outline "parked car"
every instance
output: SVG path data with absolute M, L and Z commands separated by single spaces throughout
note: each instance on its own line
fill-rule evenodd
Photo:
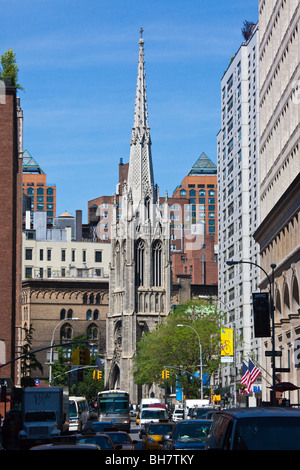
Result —
M 175 449 L 178 450 L 203 450 L 205 447 L 207 436 L 209 432 L 212 421 L 207 419 L 203 420 L 183 420 L 176 423 L 171 434 L 164 436 L 163 440 L 164 444 L 164 449 L 167 450 Z
M 184 417 L 184 411 L 185 410 L 177 408 L 179 409 L 175 409 L 172 416 L 172 419 L 174 422 L 182 420 Z
M 206 449 L 237 450 L 300 450 L 300 409 L 273 407 L 259 408 L 240 408 L 224 410 L 217 412 L 214 418 L 206 444 Z
M 123 450 L 135 450 L 135 444 L 138 442 L 135 440 L 133 441 L 127 432 L 123 431 L 108 431 L 106 434 L 108 435 L 114 444 L 116 449 Z
M 171 434 L 174 427 L 176 423 L 169 422 L 164 423 L 149 423 L 146 425 L 145 434 L 144 445 L 146 450 L 156 450 L 160 449 L 163 438 L 164 435 Z

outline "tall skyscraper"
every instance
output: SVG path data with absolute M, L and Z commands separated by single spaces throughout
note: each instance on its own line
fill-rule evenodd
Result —
M 300 198 L 300 69 L 299 61 L 300 53 L 300 4 L 298 0 L 271 1 L 259 1 L 259 20 L 260 34 L 259 57 L 259 95 L 260 117 L 259 135 L 260 141 L 260 192 L 261 222 L 255 234 L 256 239 L 260 246 L 260 264 L 272 280 L 273 276 L 271 265 L 275 264 L 274 273 L 273 295 L 275 307 L 274 316 L 275 326 L 274 330 L 275 350 L 280 350 L 282 354 L 281 358 L 275 358 L 275 367 L 285 369 L 286 372 L 275 370 L 278 380 L 291 382 L 300 387 L 298 353 L 300 341 L 300 323 L 299 319 L 300 299 L 299 293 L 300 275 L 300 239 L 299 220 Z M 268 277 L 260 270 L 260 287 L 264 290 L 269 290 Z M 264 380 L 263 400 L 270 400 L 269 384 Z M 272 375 L 271 357 L 264 357 L 264 366 Z M 263 342 L 264 350 L 272 350 L 271 338 L 265 338 Z M 297 392 L 290 392 L 289 397 L 292 403 L 298 402 L 299 398 Z
M 218 190 L 219 268 L 218 296 L 220 300 L 220 309 L 226 312 L 226 326 L 234 329 L 237 340 L 236 359 L 236 364 L 239 370 L 242 363 L 243 358 L 250 354 L 258 360 L 260 353 L 259 341 L 253 336 L 252 303 L 252 292 L 257 291 L 258 269 L 249 264 L 240 264 L 233 266 L 227 266 L 226 261 L 230 260 L 258 262 L 259 247 L 252 236 L 259 223 L 259 197 L 258 174 L 259 170 L 258 125 L 259 112 L 258 93 L 258 25 L 253 25 L 250 36 L 240 47 L 221 79 L 221 128 L 217 136 L 218 158 Z M 232 363 L 222 369 L 223 386 L 232 386 L 235 379 L 232 375 Z
M 139 55 L 134 120 L 130 144 L 130 156 L 127 181 L 122 188 L 122 213 L 118 219 L 117 199 L 115 198 L 112 226 L 110 283 L 109 290 L 109 311 L 107 317 L 107 351 L 105 373 L 106 385 L 110 388 L 119 388 L 129 391 L 132 403 L 138 403 L 141 397 L 141 391 L 133 382 L 133 358 L 136 352 L 136 344 L 144 332 L 153 330 L 160 319 L 170 313 L 171 293 L 170 233 L 169 225 L 168 200 L 166 195 L 164 206 L 164 216 L 160 214 L 158 188 L 155 184 L 152 163 L 150 129 L 148 124 L 144 56 L 144 40 L 142 36 L 139 41 Z

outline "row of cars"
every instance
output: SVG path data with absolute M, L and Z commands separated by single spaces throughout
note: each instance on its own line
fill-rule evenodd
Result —
M 234 408 L 214 412 L 209 420 L 206 412 L 203 419 L 180 420 L 176 423 L 172 422 L 148 423 L 144 432 L 144 445 L 147 450 L 271 450 L 300 450 L 300 409 L 281 407 L 261 407 L 253 408 Z
M 127 432 L 116 430 L 111 422 L 88 421 L 85 425 L 81 433 L 64 436 L 54 440 L 51 444 L 44 444 L 46 445 L 32 447 L 31 450 L 109 450 L 134 450 L 137 441 L 131 439 L 131 438 Z

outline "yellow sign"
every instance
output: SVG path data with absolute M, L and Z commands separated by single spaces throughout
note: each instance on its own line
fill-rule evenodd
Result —
M 223 328 L 221 330 L 221 356 L 233 356 L 233 329 Z

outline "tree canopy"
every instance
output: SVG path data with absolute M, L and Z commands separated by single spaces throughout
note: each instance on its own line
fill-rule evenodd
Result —
M 162 371 L 169 368 L 171 380 L 175 383 L 180 372 L 182 385 L 184 384 L 185 389 L 192 387 L 190 377 L 199 370 L 200 358 L 200 352 L 199 337 L 202 350 L 202 356 L 203 372 L 209 376 L 218 368 L 220 361 L 220 328 L 222 321 L 222 314 L 216 310 L 214 306 L 205 301 L 199 300 L 191 300 L 178 307 L 154 330 L 144 335 L 137 345 L 137 352 L 134 362 L 135 366 L 134 373 L 135 382 L 139 385 L 162 382 Z M 186 325 L 186 327 L 177 327 L 178 324 Z

